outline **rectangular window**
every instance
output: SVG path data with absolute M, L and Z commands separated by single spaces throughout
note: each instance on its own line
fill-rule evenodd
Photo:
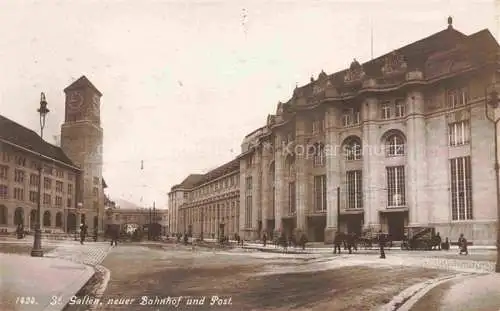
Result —
M 0 185 L 0 198 L 5 199 L 9 198 L 8 197 L 8 187 L 5 185 Z
M 34 191 L 29 191 L 29 201 L 33 203 L 36 203 L 38 198 L 38 192 Z
M 70 208 L 72 207 L 72 198 L 67 198 L 67 207 Z
M 295 182 L 290 182 L 289 185 L 289 214 L 295 214 L 296 210 L 296 187 Z
M 252 177 L 247 177 L 246 180 L 246 188 L 244 188 L 248 191 L 252 191 Z
M 347 188 L 347 209 L 358 209 L 363 207 L 362 186 L 362 170 L 355 170 L 346 172 Z
M 457 146 L 461 145 L 468 144 L 470 140 L 470 131 L 469 120 L 464 120 L 466 121 L 462 121 L 449 124 L 448 128 L 449 136 L 449 145 L 452 146 Z
M 318 120 L 314 120 L 312 124 L 312 134 L 318 134 L 320 131 L 320 121 Z
M 56 169 L 56 176 L 59 178 L 64 178 L 64 171 L 60 169 Z
M 319 212 L 323 212 L 326 211 L 326 175 L 322 175 L 318 176 L 314 176 L 314 185 L 315 205 L 315 211 Z
M 55 206 L 58 207 L 62 207 L 62 197 L 58 196 L 56 196 L 55 199 Z
M 14 188 L 14 199 L 21 201 L 25 200 L 24 199 L 24 189 L 20 188 Z
M 62 193 L 63 191 L 63 183 L 60 181 L 56 181 L 56 192 Z
M 51 203 L 51 195 L 49 194 L 44 194 L 43 197 L 43 204 L 45 204 L 50 205 Z
M 252 226 L 252 195 L 247 193 L 246 195 L 245 202 L 245 228 L 251 228 Z
M 8 166 L 4 165 L 0 165 L 0 179 L 5 180 L 9 179 L 8 178 L 8 172 L 9 170 Z
M 324 166 L 325 162 L 325 150 L 323 145 L 315 145 L 314 149 L 313 166 L 316 167 L 320 167 Z
M 449 108 L 454 108 L 462 106 L 467 105 L 468 101 L 468 92 L 467 88 L 463 87 L 465 88 L 460 88 L 449 90 L 447 92 L 447 104 Z
M 400 207 L 406 205 L 405 198 L 405 177 L 404 166 L 397 166 L 393 167 L 386 167 L 387 177 L 387 183 L 388 203 L 388 207 Z
M 68 173 L 67 175 L 67 179 L 71 181 L 73 181 L 75 179 L 75 175 L 72 173 Z
M 403 100 L 397 100 L 395 106 L 395 117 L 400 118 L 405 116 L 405 101 Z
M 388 119 L 390 119 L 391 115 L 390 103 L 386 102 L 387 103 L 382 104 L 381 109 L 381 118 L 385 120 Z
M 15 174 L 14 178 L 15 182 L 20 183 L 24 183 L 25 172 L 21 170 L 16 169 L 14 173 L 15 173 Z
M 39 182 L 39 176 L 35 174 L 30 174 L 30 179 L 29 184 L 32 186 L 38 186 Z
M 2 161 L 6 163 L 9 162 L 10 162 L 10 158 L 9 154 L 5 151 L 3 151 L 2 153 L 1 151 L 2 157 Z
M 469 156 L 451 159 L 450 160 L 451 181 L 450 179 L 451 188 L 452 218 L 452 220 L 469 220 L 473 219 L 472 198 L 471 160 Z
M 73 193 L 73 184 L 68 184 L 68 188 L 67 186 L 68 191 L 68 195 L 71 196 Z
M 46 177 L 44 179 L 44 189 L 51 189 L 52 185 L 52 180 L 50 178 Z
M 26 158 L 25 158 L 21 156 L 17 156 L 16 155 L 15 160 L 16 165 L 21 166 L 23 166 L 23 168 L 26 164 Z

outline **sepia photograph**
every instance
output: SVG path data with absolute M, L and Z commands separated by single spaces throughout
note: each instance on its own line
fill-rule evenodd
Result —
M 153 311 L 176 310 L 277 311 L 500 311 L 500 0 L 97 0 L 2 0 L 0 10 L 0 311 Z

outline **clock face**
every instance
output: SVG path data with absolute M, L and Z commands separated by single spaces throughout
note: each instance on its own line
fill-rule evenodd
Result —
M 83 97 L 81 93 L 77 91 L 74 91 L 68 95 L 67 104 L 69 109 L 73 111 L 77 110 L 82 106 L 83 102 Z

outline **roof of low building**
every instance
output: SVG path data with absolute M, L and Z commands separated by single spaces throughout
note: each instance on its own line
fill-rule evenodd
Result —
M 0 139 L 15 146 L 18 146 L 29 150 L 35 153 L 38 153 L 48 158 L 58 161 L 76 168 L 76 166 L 63 151 L 60 147 L 51 144 L 42 139 L 37 133 L 4 116 L 0 115 Z
M 192 174 L 185 178 L 183 182 L 172 187 L 172 191 L 179 188 L 186 189 L 190 189 L 195 188 L 201 185 L 228 174 L 232 172 L 239 171 L 239 165 L 240 159 L 236 158 L 210 171 L 205 174 Z

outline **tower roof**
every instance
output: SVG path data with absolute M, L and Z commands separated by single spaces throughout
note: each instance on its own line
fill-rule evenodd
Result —
M 99 96 L 102 96 L 102 94 L 88 79 L 85 75 L 82 75 L 82 76 L 70 85 L 64 89 L 64 92 L 66 92 L 70 90 L 73 90 L 85 88 L 91 88 L 98 93 Z

